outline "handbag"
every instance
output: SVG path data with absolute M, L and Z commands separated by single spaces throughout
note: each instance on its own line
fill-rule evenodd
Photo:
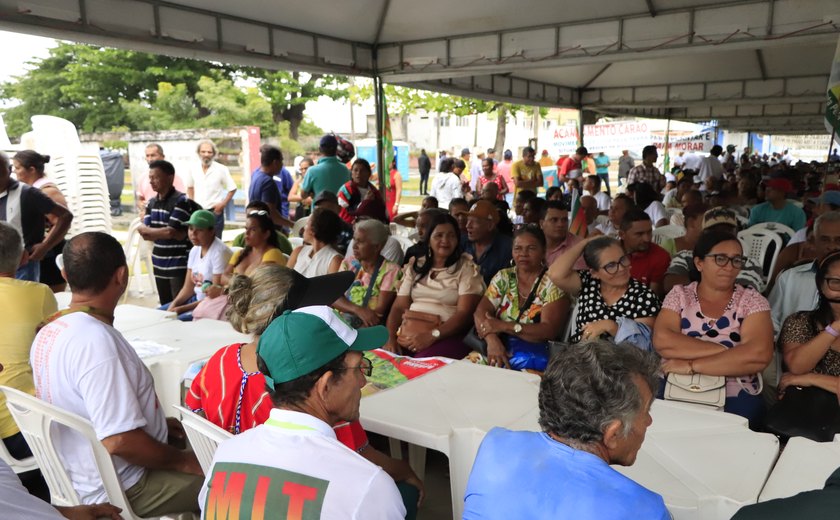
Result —
M 667 378 L 664 394 L 665 400 L 672 400 L 723 408 L 726 398 L 726 378 L 722 376 L 714 376 L 702 374 L 693 374 L 689 375 L 670 373 Z
M 407 310 L 403 315 L 401 324 L 397 331 L 397 341 L 400 345 L 405 346 L 408 338 L 412 338 L 420 333 L 430 331 L 439 327 L 441 321 L 440 316 L 436 314 L 417 311 Z
M 479 352 L 486 357 L 487 354 L 487 344 L 486 340 L 479 337 L 474 325 L 463 339 L 463 343 L 475 351 Z M 543 268 L 532 288 L 525 302 L 520 308 L 519 313 L 515 321 L 516 324 L 520 321 L 525 311 L 530 308 L 536 296 L 536 292 L 547 269 Z M 501 340 L 509 347 L 507 338 L 502 335 Z M 547 350 L 547 342 L 545 344 Z
M 225 320 L 226 318 L 226 310 L 228 306 L 228 296 L 224 294 L 214 298 L 204 297 L 195 308 L 192 315 L 194 320 L 204 319 Z
M 835 434 L 840 432 L 840 407 L 836 394 L 817 387 L 789 387 L 785 390 L 783 398 L 769 409 L 766 420 L 766 429 L 770 432 L 785 438 L 796 437 L 804 437 L 817 442 L 829 442 L 833 440 Z

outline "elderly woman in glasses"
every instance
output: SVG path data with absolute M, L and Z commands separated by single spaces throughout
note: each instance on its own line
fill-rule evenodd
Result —
M 652 328 L 661 303 L 650 289 L 630 276 L 630 258 L 624 251 L 619 241 L 611 237 L 597 236 L 578 242 L 558 257 L 551 266 L 548 272 L 550 279 L 559 289 L 578 299 L 578 312 L 570 339 L 571 343 L 613 337 L 618 333 L 620 318 L 626 318 Z M 575 270 L 574 266 L 581 253 L 589 270 Z
M 654 347 L 663 359 L 662 368 L 665 373 L 725 376 L 727 381 L 725 411 L 746 417 L 753 427 L 764 415 L 764 404 L 760 394 L 762 385 L 759 374 L 771 362 L 773 349 L 773 329 L 768 301 L 754 289 L 737 285 L 735 281 L 741 269 L 746 263 L 741 244 L 735 235 L 720 231 L 708 231 L 703 233 L 695 245 L 693 255 L 692 284 L 675 286 L 666 297 L 654 328 Z

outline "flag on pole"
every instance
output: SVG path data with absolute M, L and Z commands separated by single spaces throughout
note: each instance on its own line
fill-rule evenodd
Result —
M 573 189 L 572 192 L 570 216 L 569 232 L 582 238 L 586 238 L 588 230 L 586 221 L 585 212 L 580 203 L 580 194 L 577 189 Z
M 382 125 L 383 130 L 382 141 L 384 164 L 379 167 L 380 177 L 380 186 L 383 191 L 387 191 L 390 186 L 390 166 L 394 159 L 394 151 L 393 140 L 389 116 L 388 116 L 386 99 L 383 94 L 381 112 L 383 118 Z
M 826 130 L 833 135 L 840 135 L 840 39 L 838 39 L 838 43 L 831 69 L 827 90 L 827 103 L 825 119 Z

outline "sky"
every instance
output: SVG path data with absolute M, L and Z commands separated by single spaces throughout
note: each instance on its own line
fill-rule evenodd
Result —
M 25 63 L 36 57 L 46 57 L 50 48 L 57 44 L 53 39 L 11 32 L 0 31 L 0 49 L 4 49 L 0 56 L 0 69 L 4 78 L 3 79 L 22 74 L 26 69 Z

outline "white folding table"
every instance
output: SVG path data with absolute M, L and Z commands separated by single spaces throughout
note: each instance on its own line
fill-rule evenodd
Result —
M 537 402 L 539 379 L 532 375 L 458 361 L 396 387 L 364 398 L 361 404 L 361 421 L 365 429 L 427 448 L 441 451 L 449 457 L 453 518 L 462 517 L 464 491 L 477 450 L 486 432 L 496 426 L 517 430 L 539 431 Z M 656 400 L 652 410 L 653 421 L 634 467 L 616 469 L 662 496 L 676 520 L 727 519 L 745 503 L 755 503 L 778 455 L 778 441 L 774 436 L 750 431 L 744 418 L 700 407 Z
M 814 490 L 823 488 L 827 479 L 840 465 L 840 434 L 832 442 L 820 443 L 802 437 L 791 438 L 788 442 L 759 497 L 761 502 L 778 498 L 784 498 L 792 496 L 804 491 Z
M 208 319 L 186 322 L 170 319 L 139 328 L 121 331 L 128 340 L 152 341 L 175 349 L 164 354 L 143 358 L 143 362 L 149 367 L 155 382 L 155 389 L 161 404 L 167 412 L 173 410 L 172 405 L 181 405 L 181 383 L 184 373 L 194 362 L 206 360 L 222 347 L 235 343 L 246 343 L 250 341 L 250 336 L 236 332 L 228 322 Z

